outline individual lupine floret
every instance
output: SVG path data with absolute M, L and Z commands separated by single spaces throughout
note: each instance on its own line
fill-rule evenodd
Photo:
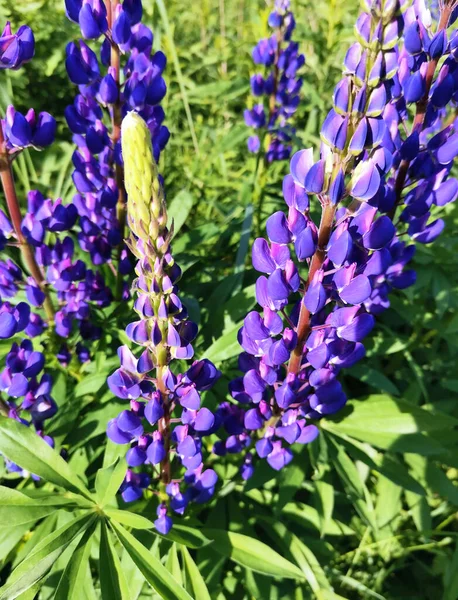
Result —
M 6 115 L 4 125 L 5 135 L 8 148 L 13 152 L 18 149 L 22 149 L 30 146 L 39 149 L 46 147 L 54 142 L 56 129 L 56 121 L 48 112 L 40 112 L 37 118 L 34 109 L 30 109 L 25 116 L 20 113 L 11 105 L 6 108 Z
M 244 350 L 239 359 L 239 366 L 244 375 L 231 383 L 230 390 L 239 407 L 223 405 L 219 414 L 229 437 L 215 444 L 215 454 L 246 451 L 246 459 L 241 469 L 244 479 L 253 473 L 252 438 L 257 433 L 256 452 L 277 470 L 292 460 L 288 444 L 313 441 L 319 431 L 308 421 L 336 412 L 344 406 L 346 397 L 337 378 L 340 369 L 351 366 L 365 355 L 363 341 L 375 325 L 374 316 L 389 306 L 388 295 L 392 288 L 401 289 L 415 282 L 415 272 L 404 269 L 413 256 L 414 247 L 399 240 L 390 213 L 397 204 L 395 183 L 399 185 L 399 173 L 406 164 L 407 185 L 414 181 L 413 173 L 422 173 L 421 186 L 408 192 L 401 221 L 409 221 L 409 234 L 414 240 L 429 243 L 441 232 L 441 220 L 429 222 L 429 209 L 433 203 L 444 204 L 454 199 L 458 192 L 456 181 L 447 178 L 453 158 L 458 149 L 451 126 L 429 139 L 424 150 L 420 144 L 424 119 L 415 118 L 422 126 L 404 141 L 400 132 L 407 117 L 407 107 L 402 85 L 403 65 L 397 45 L 406 21 L 423 12 L 419 2 L 408 13 L 399 1 L 384 3 L 372 0 L 366 3 L 356 26 L 358 41 L 348 51 L 345 60 L 345 76 L 335 89 L 333 108 L 323 124 L 321 154 L 318 161 L 314 161 L 312 149 L 300 151 L 291 159 L 291 174 L 284 179 L 283 192 L 289 213 L 277 212 L 268 219 L 266 226 L 269 240 L 257 239 L 253 246 L 253 267 L 261 273 L 256 285 L 256 298 L 263 310 L 262 316 L 255 311 L 248 314 L 239 333 L 239 340 Z M 309 194 L 316 195 L 323 207 L 319 228 L 309 216 Z M 447 49 L 440 26 L 435 36 L 437 49 L 429 49 L 429 64 Z M 431 100 L 427 84 L 419 110 L 427 111 Z M 273 54 L 267 44 L 258 49 L 268 64 Z M 295 261 L 308 261 L 308 276 L 303 276 Z M 451 3 L 443 8 L 450 13 Z
M 125 458 L 131 470 L 149 464 L 154 478 L 160 482 L 159 493 L 161 500 L 157 511 L 156 529 L 166 534 L 172 525 L 167 508 L 181 515 L 190 501 L 201 502 L 208 500 L 214 493 L 217 477 L 213 470 L 204 468 L 204 449 L 201 437 L 211 432 L 218 426 L 215 416 L 208 408 L 201 406 L 201 393 L 212 386 L 221 374 L 209 360 L 194 361 L 185 373 L 176 374 L 169 369 L 173 359 L 191 359 L 194 353 L 191 343 L 197 334 L 197 326 L 188 319 L 187 312 L 178 295 L 177 282 L 182 272 L 173 260 L 170 245 L 172 231 L 168 230 L 165 200 L 162 185 L 153 156 L 150 130 L 144 120 L 136 113 L 131 112 L 125 117 L 122 127 L 122 146 L 125 170 L 125 183 L 128 196 L 128 222 L 131 236 L 127 244 L 138 260 L 136 270 L 137 278 L 134 283 L 135 309 L 139 318 L 127 327 L 126 332 L 132 341 L 144 349 L 138 358 L 124 345 L 118 351 L 121 367 L 108 378 L 109 387 L 115 395 L 130 402 L 130 406 L 108 424 L 107 435 L 114 443 L 130 445 Z M 129 470 L 121 490 L 125 501 L 136 500 L 149 485 L 149 475 Z M 183 475 L 182 479 L 172 479 L 172 473 Z
M 268 162 L 289 158 L 291 151 L 291 141 L 296 131 L 288 122 L 295 112 L 299 103 L 299 93 L 302 86 L 302 79 L 296 75 L 305 62 L 305 58 L 299 52 L 297 43 L 291 41 L 291 36 L 295 26 L 294 17 L 290 9 L 290 1 L 276 0 L 274 11 L 269 15 L 269 26 L 274 29 L 274 34 L 269 38 L 261 40 L 253 50 L 252 56 L 255 64 L 264 65 L 267 72 L 263 75 L 258 73 L 251 77 L 251 87 L 253 95 L 257 98 L 264 98 L 267 103 L 266 107 L 263 102 L 256 104 L 253 108 L 245 110 L 244 114 L 246 125 L 260 130 L 261 140 L 258 134 L 249 137 L 248 148 L 250 152 L 258 153 L 264 146 L 264 135 L 268 135 L 268 143 L 265 156 Z
M 10 69 L 17 70 L 25 63 L 31 60 L 34 56 L 35 46 L 34 36 L 31 28 L 25 25 L 21 26 L 15 34 L 12 31 L 10 22 L 8 20 L 0 37 L 0 69 Z

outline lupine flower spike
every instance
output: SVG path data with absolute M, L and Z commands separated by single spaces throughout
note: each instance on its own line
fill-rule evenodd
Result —
M 82 39 L 68 44 L 66 50 L 66 67 L 70 79 L 79 89 L 73 104 L 67 107 L 65 116 L 77 147 L 73 156 L 73 179 L 77 192 L 73 200 L 78 212 L 80 228 L 78 240 L 83 250 L 88 252 L 95 266 L 113 262 L 117 273 L 116 299 L 126 298 L 129 290 L 124 277 L 131 273 L 132 269 L 124 243 L 125 213 L 125 195 L 120 143 L 120 128 L 123 117 L 131 110 L 137 111 L 147 122 L 152 135 L 154 155 L 156 162 L 169 137 L 169 132 L 163 124 L 164 112 L 160 104 L 166 93 L 166 85 L 162 75 L 166 65 L 166 57 L 161 51 L 153 52 L 153 32 L 142 23 L 142 4 L 140 0 L 118 2 L 113 0 L 97 1 L 65 0 L 67 17 L 78 24 L 85 39 L 100 40 L 100 57 Z
M 430 243 L 439 235 L 445 224 L 430 214 L 457 197 L 458 182 L 448 176 L 458 149 L 458 137 L 453 120 L 445 128 L 442 121 L 450 101 L 456 101 L 458 31 L 447 32 L 456 5 L 450 1 L 440 4 L 439 26 L 434 30 L 423 0 L 415 0 L 412 6 L 400 0 L 366 0 L 355 27 L 358 41 L 347 52 L 343 79 L 336 85 L 332 107 L 321 129 L 321 154 L 316 161 L 312 149 L 301 150 L 292 157 L 289 174 L 284 179 L 283 192 L 288 211 L 276 211 L 266 222 L 268 239 L 256 238 L 252 250 L 253 267 L 261 274 L 256 283 L 256 296 L 263 313 L 249 312 L 238 335 L 243 350 L 238 362 L 243 375 L 230 383 L 231 396 L 240 404 L 224 404 L 218 409 L 228 435 L 214 446 L 215 454 L 244 451 L 245 461 L 240 473 L 245 479 L 252 475 L 255 463 L 252 448 L 276 470 L 292 461 L 290 444 L 311 442 L 319 433 L 314 422 L 343 408 L 347 399 L 338 378 L 340 369 L 352 366 L 366 354 L 362 342 L 375 326 L 375 316 L 389 307 L 389 292 L 413 285 L 416 273 L 405 268 L 416 248 L 400 237 L 406 233 L 415 242 Z M 322 208 L 319 226 L 310 218 L 309 205 L 318 201 Z M 407 136 L 410 106 L 414 107 L 413 130 Z M 404 205 L 398 221 L 392 222 L 398 205 Z M 404 30 L 404 46 L 399 42 Z
M 295 128 L 289 123 L 299 104 L 299 93 L 302 86 L 302 79 L 296 75 L 305 62 L 305 58 L 298 50 L 298 43 L 292 41 L 291 37 L 295 27 L 295 20 L 290 8 L 290 0 L 276 0 L 274 11 L 270 14 L 268 24 L 275 31 L 271 37 L 261 40 L 254 49 L 252 54 L 255 65 L 264 65 L 265 73 L 254 74 L 251 78 L 251 90 L 258 102 L 250 109 L 246 109 L 244 115 L 246 124 L 259 132 L 248 139 L 248 150 L 254 153 L 265 152 L 265 157 L 268 162 L 290 158 L 292 137 L 295 133 Z
M 121 366 L 108 380 L 110 388 L 116 396 L 130 401 L 130 406 L 109 423 L 107 433 L 109 438 L 116 443 L 130 445 L 125 458 L 130 468 L 121 489 L 125 501 L 137 500 L 152 483 L 160 497 L 155 524 L 160 533 L 167 533 L 172 525 L 169 509 L 181 515 L 190 501 L 204 502 L 214 494 L 217 477 L 213 469 L 204 469 L 202 437 L 217 428 L 215 417 L 209 409 L 201 406 L 201 392 L 210 388 L 219 376 L 219 372 L 209 360 L 194 361 L 186 372 L 177 375 L 170 369 L 173 359 L 191 359 L 194 353 L 191 343 L 197 333 L 197 326 L 188 319 L 186 309 L 179 299 L 177 283 L 182 273 L 172 257 L 170 242 L 174 229 L 167 229 L 167 214 L 162 182 L 155 163 L 150 131 L 142 118 L 132 111 L 124 119 L 122 125 L 122 147 L 127 195 L 128 223 L 131 235 L 127 243 L 138 260 L 135 271 L 137 276 L 132 289 L 135 296 L 135 310 L 139 318 L 128 326 L 126 332 L 131 340 L 143 349 L 138 359 L 125 345 L 118 350 Z M 133 471 L 142 467 L 142 472 Z

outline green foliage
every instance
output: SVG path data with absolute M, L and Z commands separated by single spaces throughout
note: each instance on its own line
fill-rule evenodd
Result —
M 127 507 L 116 493 L 123 476 L 124 461 L 105 435 L 106 423 L 124 407 L 107 390 L 106 377 L 116 366 L 115 348 L 124 341 L 122 327 L 129 307 L 101 310 L 96 316 L 107 335 L 97 352 L 97 361 L 67 376 L 56 363 L 53 370 L 59 413 L 49 424 L 57 450 L 16 422 L 0 417 L 0 453 L 40 478 L 37 482 L 5 473 L 0 488 L 0 600 L 183 598 L 227 600 L 276 599 L 458 599 L 458 490 L 456 368 L 458 349 L 457 206 L 441 209 L 448 227 L 432 247 L 419 247 L 414 263 L 419 278 L 416 286 L 391 298 L 391 310 L 383 314 L 368 345 L 366 359 L 343 376 L 350 403 L 337 417 L 321 421 L 320 437 L 307 448 L 297 448 L 295 461 L 279 475 L 264 464 L 246 485 L 238 479 L 236 462 L 214 466 L 224 483 L 211 503 L 180 519 L 166 538 L 152 529 L 157 499 L 154 495 Z M 269 213 L 282 207 L 281 182 L 288 165 L 281 162 L 255 180 L 256 162 L 246 151 L 247 130 L 241 116 L 248 101 L 252 46 L 265 32 L 266 5 L 260 0 L 203 0 L 185 11 L 180 0 L 143 3 L 158 46 L 170 57 L 167 75 L 169 89 L 164 106 L 172 136 L 162 160 L 170 219 L 175 223 L 174 251 L 184 273 L 181 285 L 189 312 L 201 327 L 195 355 L 211 358 L 225 372 L 215 389 L 205 395 L 210 408 L 227 397 L 227 380 L 236 374 L 237 333 L 244 316 L 255 304 L 254 275 L 249 256 L 249 244 Z M 73 192 L 70 175 L 72 147 L 63 117 L 64 106 L 72 102 L 74 92 L 65 75 L 63 60 L 66 42 L 75 37 L 75 29 L 65 18 L 61 0 L 13 3 L 0 1 L 0 17 L 32 25 L 37 35 L 37 59 L 19 74 L 1 75 L 0 108 L 13 98 L 17 107 L 51 111 L 59 121 L 59 143 L 48 153 L 21 156 L 15 173 L 22 196 L 30 187 L 69 200 Z M 297 132 L 297 147 L 319 144 L 319 127 L 330 106 L 332 90 L 340 72 L 343 55 L 351 38 L 358 3 L 333 0 L 298 0 L 293 3 L 298 26 L 297 35 L 307 59 Z

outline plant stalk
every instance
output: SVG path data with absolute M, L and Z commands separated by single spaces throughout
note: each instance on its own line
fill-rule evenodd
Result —
M 327 198 L 323 207 L 318 235 L 318 241 L 316 250 L 311 260 L 308 277 L 304 292 L 304 296 L 315 274 L 322 266 L 326 257 L 326 249 L 332 230 L 333 223 L 336 210 L 336 206 L 332 204 Z M 287 372 L 297 374 L 300 369 L 303 352 L 304 344 L 311 330 L 310 322 L 311 316 L 302 299 L 300 313 L 297 328 L 297 334 L 298 338 L 296 346 L 292 352 L 289 360 Z
M 0 176 L 5 196 L 9 214 L 24 261 L 30 274 L 43 292 L 45 296 L 43 306 L 49 326 L 53 326 L 55 311 L 46 282 L 36 260 L 32 247 L 28 244 L 26 239 L 21 230 L 22 217 L 13 176 L 10 158 L 7 151 L 5 139 L 2 127 L 0 125 Z
M 165 454 L 165 458 L 160 464 L 160 479 L 166 486 L 171 480 L 170 449 L 170 407 L 162 375 L 164 367 L 157 366 L 157 388 L 160 392 L 162 397 L 162 404 L 164 412 L 164 416 L 158 421 L 158 429 L 162 436 L 164 444 Z
M 126 194 L 124 184 L 124 173 L 122 165 L 115 163 L 115 177 L 118 190 L 117 217 L 121 233 L 121 240 L 116 253 L 116 258 L 118 266 L 116 281 L 115 297 L 118 302 L 122 299 L 123 287 L 123 276 L 120 272 L 119 267 L 122 252 L 124 248 L 124 244 L 126 221 Z M 111 119 L 112 123 L 112 131 L 111 138 L 113 143 L 113 147 L 119 142 L 121 134 L 121 124 L 122 120 L 120 96 L 120 51 L 118 45 L 113 42 L 111 46 L 110 66 L 114 69 L 114 77 L 118 90 L 118 95 L 115 103 L 112 107 Z M 115 18 L 115 14 L 116 6 L 119 4 L 119 0 L 108 0 L 107 15 L 110 30 Z

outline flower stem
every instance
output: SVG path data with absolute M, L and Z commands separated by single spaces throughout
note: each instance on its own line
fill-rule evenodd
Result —
M 33 250 L 26 240 L 21 229 L 22 217 L 16 190 L 12 171 L 10 158 L 7 151 L 2 127 L 0 125 L 0 176 L 5 196 L 9 214 L 23 258 L 29 272 L 37 284 L 43 292 L 45 296 L 43 306 L 49 326 L 53 325 L 55 311 L 46 282 L 40 269 L 36 261 Z
M 171 479 L 170 450 L 170 406 L 167 397 L 165 385 L 163 381 L 163 367 L 157 367 L 157 388 L 160 392 L 162 397 L 162 402 L 164 414 L 158 423 L 158 429 L 162 436 L 164 444 L 165 454 L 165 458 L 160 464 L 160 473 L 161 481 L 165 484 L 170 483 Z
M 117 256 L 116 256 L 118 267 L 116 282 L 115 297 L 118 301 L 122 299 L 123 285 L 123 276 L 119 269 L 119 265 L 124 247 L 125 230 L 126 222 L 126 194 L 124 184 L 124 174 L 122 165 L 116 162 L 114 167 L 116 183 L 118 190 L 117 217 L 121 234 L 121 240 L 117 250 Z M 112 119 L 112 131 L 111 138 L 113 143 L 113 147 L 119 142 L 121 133 L 121 125 L 122 117 L 121 112 L 120 89 L 120 51 L 118 45 L 112 42 L 111 49 L 110 65 L 114 71 L 113 75 L 118 89 L 117 99 L 112 108 L 111 121 Z M 111 28 L 115 18 L 115 10 L 120 0 L 108 0 L 107 13 L 109 27 Z
M 336 207 L 327 200 L 323 207 L 318 235 L 318 241 L 316 250 L 311 260 L 307 282 L 304 292 L 304 295 L 315 274 L 322 266 L 326 257 L 326 248 L 331 234 L 336 208 Z M 298 338 L 296 346 L 292 352 L 290 358 L 288 365 L 288 373 L 297 374 L 300 368 L 303 352 L 304 344 L 311 330 L 310 321 L 312 316 L 302 300 L 297 329 L 297 334 Z

